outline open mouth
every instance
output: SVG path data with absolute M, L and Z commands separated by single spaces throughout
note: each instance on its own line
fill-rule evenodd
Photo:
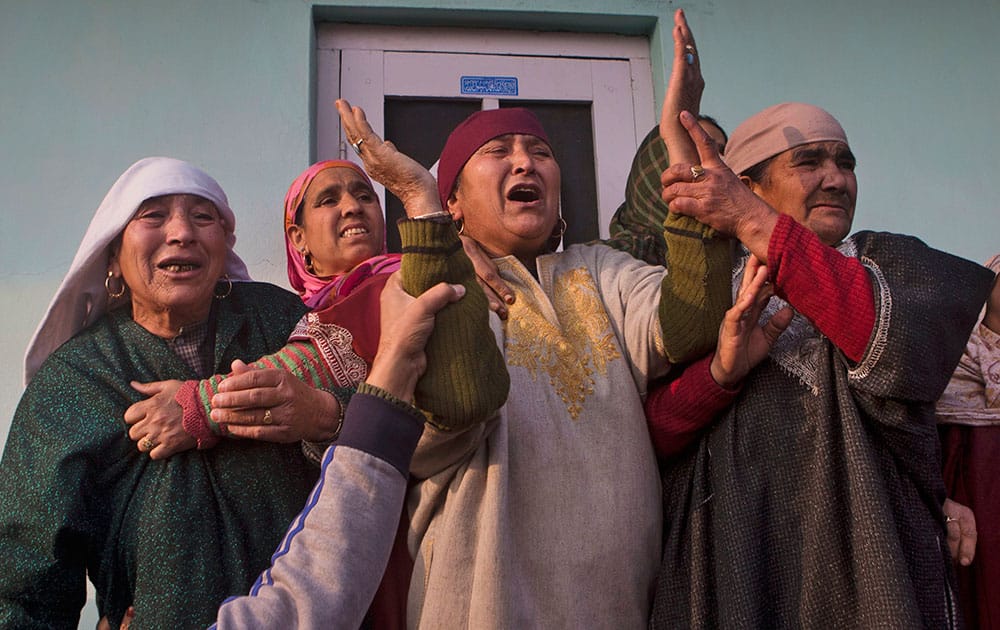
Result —
M 192 262 L 170 261 L 164 261 L 157 265 L 159 269 L 174 273 L 188 272 L 200 269 L 201 265 Z
M 364 227 L 355 226 L 353 227 L 349 227 L 342 231 L 340 234 L 341 237 L 349 237 L 365 235 L 369 233 L 368 229 Z
M 507 194 L 507 199 L 512 201 L 528 203 L 535 202 L 539 200 L 541 196 L 539 187 L 531 185 L 516 185 L 509 190 Z

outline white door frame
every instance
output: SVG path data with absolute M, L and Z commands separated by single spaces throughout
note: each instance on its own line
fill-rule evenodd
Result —
M 476 74 L 523 76 L 518 96 L 503 96 L 504 99 L 587 101 L 593 103 L 595 159 L 600 235 L 606 238 L 609 220 L 623 197 L 627 173 L 636 147 L 655 120 L 649 47 L 647 38 L 612 35 L 475 29 L 427 28 L 331 24 L 318 24 L 317 29 L 317 159 L 355 158 L 347 149 L 333 103 L 343 93 L 354 104 L 363 107 L 374 129 L 382 135 L 384 128 L 382 100 L 385 96 L 419 96 L 469 97 L 460 93 L 458 71 L 450 70 L 452 63 L 468 68 L 468 55 L 476 55 Z M 531 67 L 542 63 L 546 67 L 545 81 L 532 80 Z M 484 109 L 496 107 L 496 99 L 484 98 Z M 623 128 L 623 119 L 631 123 Z

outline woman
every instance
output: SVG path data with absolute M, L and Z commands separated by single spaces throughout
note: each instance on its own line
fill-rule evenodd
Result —
M 247 282 L 245 267 L 233 251 L 235 218 L 223 191 L 213 179 L 188 163 L 166 158 L 148 158 L 135 163 L 115 183 L 97 211 L 67 275 L 27 352 L 27 388 L 16 412 L 0 468 L 0 553 L 10 563 L 0 574 L 0 618 L 7 625 L 76 628 L 88 576 L 96 588 L 99 612 L 116 627 L 131 604 L 137 612 L 132 627 L 195 627 L 209 624 L 221 599 L 245 590 L 264 566 L 292 517 L 298 512 L 317 476 L 296 445 L 232 440 L 210 451 L 189 451 L 166 461 L 153 461 L 135 449 L 124 431 L 123 413 L 141 397 L 129 382 L 202 377 L 237 359 L 252 359 L 280 347 L 306 309 L 294 295 L 270 285 Z
M 559 235 L 559 167 L 539 121 L 527 110 L 517 108 L 477 112 L 451 133 L 440 158 L 438 188 L 441 204 L 499 265 L 500 274 L 516 293 L 507 322 L 491 316 L 490 321 L 510 372 L 512 396 L 494 418 L 463 431 L 446 432 L 428 425 L 410 470 L 419 481 L 411 495 L 410 548 L 418 550 L 408 603 L 410 626 L 461 627 L 645 627 L 659 548 L 659 482 L 639 398 L 649 378 L 669 370 L 665 347 L 713 345 L 718 324 L 707 339 L 684 339 L 685 329 L 675 334 L 669 298 L 674 293 L 662 267 L 651 267 L 602 245 L 573 246 L 559 254 L 549 254 Z M 365 152 L 378 149 L 382 142 L 363 124 L 354 133 Z M 693 241 L 693 248 L 701 247 L 702 237 L 681 233 L 669 237 Z M 444 248 L 461 246 L 455 235 L 442 235 Z M 356 120 L 364 119 L 358 108 L 351 110 Z
M 654 211 L 681 210 L 741 237 L 746 246 L 734 261 L 733 286 L 753 272 L 754 255 L 769 262 L 768 277 L 777 296 L 796 309 L 789 329 L 728 402 L 701 397 L 699 413 L 721 412 L 719 418 L 692 449 L 664 468 L 664 554 L 651 619 L 651 627 L 870 627 L 951 627 L 958 623 L 943 538 L 959 534 L 963 517 L 953 522 L 935 466 L 938 447 L 931 425 L 930 403 L 943 388 L 949 361 L 957 360 L 961 326 L 968 325 L 976 300 L 966 298 L 986 289 L 991 278 L 965 261 L 934 251 L 908 237 L 860 232 L 848 238 L 857 189 L 845 133 L 832 116 L 808 104 L 786 104 L 751 117 L 734 130 L 723 165 L 713 142 L 690 114 L 678 112 L 689 137 L 679 145 L 665 139 L 673 165 L 652 183 L 665 189 Z M 646 407 L 654 433 L 660 418 L 678 410 L 677 397 L 665 389 L 651 392 Z M 694 41 L 675 42 L 675 71 L 695 65 L 684 61 L 684 50 L 694 51 Z M 947 296 L 926 289 L 929 277 L 964 289 Z M 624 220 L 650 217 L 649 209 L 626 206 Z M 701 84 L 681 91 L 700 95 Z M 839 209 L 825 215 L 822 202 Z
M 960 361 L 936 407 L 942 445 L 944 480 L 950 496 L 968 505 L 975 513 L 979 527 L 975 561 L 962 562 L 958 572 L 960 602 L 967 624 L 981 629 L 1000 628 L 1000 603 L 996 595 L 1000 590 L 1000 482 L 996 473 L 997 462 L 1000 457 L 1000 397 L 997 390 L 1000 379 L 1000 283 L 994 287 L 979 322 L 973 330 Z M 1000 254 L 984 263 L 993 272 L 1000 271 Z
M 380 335 L 380 294 L 392 270 L 401 269 L 402 287 L 416 296 L 440 280 L 465 284 L 468 292 L 462 303 L 437 314 L 439 332 L 431 337 L 427 349 L 430 367 L 415 389 L 417 402 L 428 414 L 428 422 L 448 432 L 488 418 L 506 399 L 509 381 L 498 348 L 491 344 L 474 351 L 488 331 L 485 296 L 476 284 L 472 269 L 460 248 L 443 248 L 424 240 L 442 232 L 455 232 L 435 193 L 433 179 L 422 167 L 382 143 L 375 152 L 365 150 L 363 154 L 376 170 L 383 159 L 398 164 L 383 183 L 402 200 L 407 213 L 413 220 L 400 223 L 401 237 L 409 251 L 402 266 L 399 255 L 384 255 L 384 225 L 380 207 L 366 173 L 350 162 L 330 161 L 311 166 L 290 186 L 285 205 L 289 278 L 306 303 L 317 308 L 300 322 L 285 348 L 254 363 L 255 375 L 240 366 L 240 375 L 223 381 L 221 377 L 183 383 L 166 406 L 163 397 L 135 404 L 126 415 L 134 440 L 155 430 L 157 435 L 182 437 L 157 446 L 151 457 L 163 457 L 178 448 L 190 448 L 196 438 L 199 449 L 215 446 L 223 435 L 240 432 L 248 437 L 286 441 L 309 437 L 308 425 L 295 410 L 297 396 L 282 393 L 282 383 L 302 381 L 338 395 L 336 436 L 349 398 L 371 368 Z M 405 538 L 399 538 L 387 576 L 373 606 L 372 620 L 376 627 L 402 626 L 411 561 L 406 553 Z M 229 398 L 230 410 L 210 415 L 213 395 L 221 383 L 226 392 L 213 400 Z M 307 451 L 319 462 L 325 446 L 307 445 Z M 158 383 L 147 387 L 173 391 L 174 385 Z M 178 416 L 174 399 L 183 407 L 183 422 Z M 228 424 L 226 417 L 251 425 Z M 191 437 L 175 430 L 181 424 Z
M 317 375 L 315 364 L 322 360 L 304 334 L 293 340 L 298 346 L 298 355 L 255 363 L 254 368 L 278 368 L 254 375 L 257 387 L 245 396 L 257 396 L 252 407 L 238 406 L 234 412 L 220 411 L 222 423 L 211 420 L 211 399 L 223 377 L 218 376 L 199 382 L 146 384 L 140 388 L 144 393 L 165 394 L 136 404 L 125 415 L 135 442 L 147 439 L 156 444 L 149 456 L 160 459 L 187 448 L 209 448 L 225 435 L 281 442 L 307 440 L 307 454 L 318 462 L 323 446 L 333 437 L 350 393 L 344 387 L 354 386 L 363 379 L 363 368 L 353 354 L 342 355 L 341 369 L 334 369 L 334 374 L 351 374 L 350 383 L 335 383 L 332 378 L 312 379 L 313 386 L 325 388 L 339 398 L 326 400 L 327 405 L 315 413 L 303 413 L 291 389 L 295 382 L 282 367 L 300 376 Z M 360 167 L 348 161 L 332 160 L 313 164 L 297 177 L 287 192 L 284 205 L 284 231 L 289 282 L 308 307 L 315 309 L 331 306 L 352 294 L 367 278 L 399 270 L 399 255 L 385 255 L 384 218 L 369 178 Z M 356 335 L 354 350 L 369 358 L 374 346 L 369 335 Z M 371 332 L 370 318 L 357 318 L 347 326 L 356 333 Z

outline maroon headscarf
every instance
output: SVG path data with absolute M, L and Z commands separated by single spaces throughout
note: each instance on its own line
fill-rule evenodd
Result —
M 532 112 L 523 108 L 505 108 L 499 109 L 478 111 L 459 124 L 450 134 L 440 156 L 437 174 L 439 195 L 443 208 L 447 208 L 447 202 L 460 172 L 466 163 L 477 150 L 487 142 L 499 136 L 510 134 L 521 134 L 534 135 L 549 144 L 549 140 L 540 122 Z

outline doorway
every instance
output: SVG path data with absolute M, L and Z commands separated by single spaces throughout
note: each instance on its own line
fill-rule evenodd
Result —
M 522 106 L 533 110 L 545 126 L 562 171 L 562 211 L 568 225 L 563 245 L 607 237 L 609 221 L 623 197 L 626 178 L 636 146 L 655 121 L 647 39 L 638 37 L 603 35 L 322 24 L 317 26 L 317 159 L 356 159 L 344 140 L 332 101 L 341 96 L 364 109 L 375 131 L 428 168 L 433 168 L 449 131 L 475 110 Z M 400 202 L 380 188 L 389 226 L 404 214 Z M 399 251 L 398 233 L 389 229 L 389 251 Z

